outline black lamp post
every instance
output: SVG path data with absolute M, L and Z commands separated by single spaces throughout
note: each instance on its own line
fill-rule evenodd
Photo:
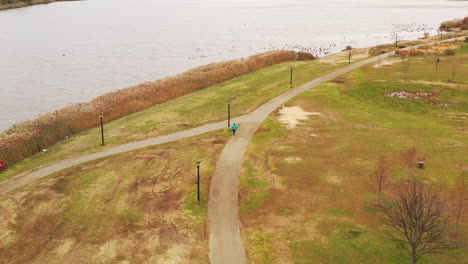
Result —
M 102 145 L 106 144 L 105 143 L 104 138 L 103 121 L 103 115 L 101 112 L 100 117 L 100 123 L 101 129 Z
M 228 127 L 230 127 L 230 100 L 228 100 L 227 111 L 228 109 Z
M 349 53 L 348 54 L 348 64 L 350 64 L 351 57 L 352 53 L 351 55 L 352 48 L 353 47 L 349 45 L 349 46 L 346 47 L 346 49 L 347 49 Z
M 198 161 L 197 162 L 197 200 L 200 201 L 200 163 L 202 162 Z
M 348 64 L 350 64 L 351 56 L 351 49 L 349 49 L 348 62 Z
M 290 87 L 292 87 L 293 79 L 293 67 L 291 64 L 290 69 Z

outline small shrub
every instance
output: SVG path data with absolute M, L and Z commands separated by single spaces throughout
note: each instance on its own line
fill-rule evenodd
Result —
M 451 49 L 448 49 L 444 51 L 444 55 L 451 56 L 451 55 L 455 55 L 455 51 Z
M 308 60 L 313 60 L 317 58 L 312 54 L 308 52 L 298 52 L 297 55 L 297 60 L 301 61 Z

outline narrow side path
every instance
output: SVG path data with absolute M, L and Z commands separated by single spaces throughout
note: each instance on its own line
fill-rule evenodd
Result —
M 29 172 L 24 173 L 4 182 L 0 183 L 0 196 L 15 189 L 25 185 L 35 180 L 72 166 L 113 155 L 146 147 L 170 142 L 202 134 L 227 127 L 227 121 L 221 121 L 219 122 L 210 124 L 162 136 L 152 138 L 140 141 L 133 142 L 126 144 L 110 148 L 99 152 L 77 157 L 70 158 L 49 164 Z M 245 120 L 246 116 L 242 116 L 230 120 L 239 123 Z
M 208 205 L 208 217 L 210 260 L 211 264 L 242 264 L 247 263 L 247 260 L 240 232 L 240 227 L 238 211 L 238 188 L 240 169 L 243 156 L 253 135 L 260 125 L 272 112 L 290 99 L 303 92 L 318 85 L 329 81 L 360 67 L 394 55 L 394 52 L 390 52 L 355 63 L 333 72 L 318 78 L 298 87 L 294 88 L 262 105 L 250 114 L 240 126 L 236 134 L 228 141 L 217 162 L 216 167 L 211 178 Z M 453 38 L 445 41 L 452 41 L 461 38 Z M 416 48 L 422 45 L 405 48 L 408 49 Z

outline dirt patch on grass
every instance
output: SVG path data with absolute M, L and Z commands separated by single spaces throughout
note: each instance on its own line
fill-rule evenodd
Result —
M 288 157 L 284 159 L 284 162 L 288 164 L 300 163 L 302 160 L 302 158 L 298 157 Z
M 391 66 L 396 63 L 400 61 L 399 59 L 395 59 L 387 58 L 389 59 L 380 60 L 382 61 L 378 62 L 371 67 L 375 68 L 386 67 Z
M 425 102 L 433 105 L 444 106 L 454 106 L 454 104 L 437 102 L 435 99 L 439 94 L 440 96 L 440 92 L 434 91 L 429 92 L 411 91 L 396 91 L 394 92 L 386 93 L 385 96 L 390 97 L 402 98 L 409 99 L 421 100 Z
M 468 84 L 449 82 L 434 81 L 418 80 L 393 80 L 396 82 L 402 83 L 419 84 L 437 87 L 444 87 L 456 89 L 460 90 L 464 90 L 468 89 Z M 378 82 L 386 82 L 383 80 L 375 80 Z
M 284 106 L 278 111 L 278 120 L 286 126 L 286 128 L 291 129 L 295 128 L 296 126 L 300 124 L 300 120 L 304 120 L 308 119 L 308 116 L 313 115 L 318 116 L 322 114 L 318 112 L 310 112 L 304 111 L 301 107 L 297 106 L 288 107 Z
M 430 101 L 433 96 L 434 98 L 435 94 L 431 92 L 406 91 L 396 91 L 394 92 L 386 93 L 385 96 L 390 97 L 404 98 L 413 99 L 418 99 L 426 101 Z

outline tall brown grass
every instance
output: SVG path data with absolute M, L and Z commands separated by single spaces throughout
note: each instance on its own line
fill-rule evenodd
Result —
M 418 48 L 413 49 L 409 50 L 405 50 L 399 49 L 394 52 L 398 56 L 411 56 L 432 55 L 440 55 L 444 54 L 448 50 L 453 50 L 451 51 L 457 50 L 462 48 L 464 46 L 460 43 L 452 42 L 448 42 L 444 43 L 440 43 L 436 45 L 423 45 Z
M 113 92 L 105 94 L 85 103 L 74 104 L 53 112 L 42 115 L 33 120 L 25 121 L 14 125 L 0 135 L 0 159 L 10 165 L 29 157 L 45 148 L 49 147 L 63 139 L 67 136 L 81 132 L 99 125 L 99 113 L 103 113 L 107 122 L 130 114 L 207 87 L 218 84 L 242 75 L 254 72 L 263 68 L 287 61 L 315 59 L 312 54 L 302 52 L 286 51 L 272 51 L 251 56 L 246 59 L 234 60 L 210 64 L 192 69 L 182 74 L 152 82 L 147 82 Z

